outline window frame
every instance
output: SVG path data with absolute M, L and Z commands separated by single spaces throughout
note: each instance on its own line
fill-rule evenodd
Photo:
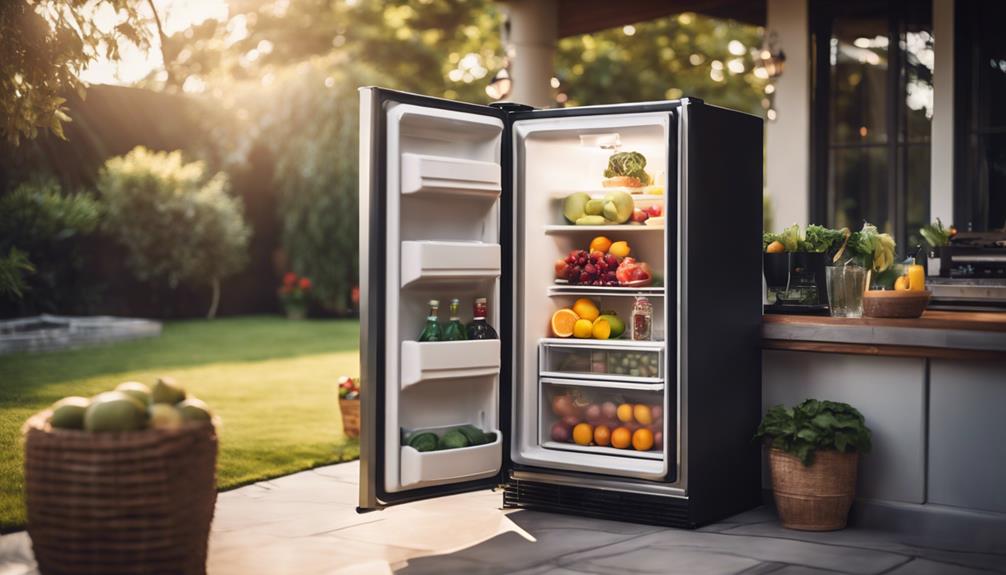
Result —
M 830 156 L 834 149 L 886 149 L 887 165 L 887 214 L 873 214 L 871 223 L 882 225 L 884 218 L 889 218 L 893 223 L 891 232 L 899 246 L 907 253 L 915 246 L 908 246 L 908 158 L 911 147 L 929 147 L 931 164 L 931 137 L 922 142 L 909 139 L 905 97 L 907 90 L 906 56 L 901 43 L 907 29 L 909 0 L 887 0 L 888 67 L 886 73 L 885 117 L 886 141 L 881 143 L 869 142 L 832 143 L 831 138 L 831 79 L 830 44 L 835 18 L 853 13 L 847 2 L 839 0 L 815 0 L 810 3 L 809 29 L 811 56 L 811 139 L 810 167 L 811 189 L 809 205 L 811 221 L 833 225 L 835 218 L 832 208 L 835 203 L 829 186 Z M 931 180 L 928 194 L 931 199 L 932 187 Z M 926 213 L 931 211 L 927 202 Z

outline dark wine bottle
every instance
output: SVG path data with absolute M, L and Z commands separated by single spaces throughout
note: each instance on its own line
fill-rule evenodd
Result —
M 498 335 L 491 325 L 486 321 L 487 313 L 487 302 L 486 298 L 477 298 L 474 303 L 473 308 L 473 321 L 467 326 L 467 339 L 473 340 L 498 339 Z

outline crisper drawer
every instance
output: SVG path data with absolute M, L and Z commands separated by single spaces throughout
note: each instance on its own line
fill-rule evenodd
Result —
M 542 376 L 551 377 L 573 377 L 587 379 L 610 380 L 646 383 L 658 383 L 664 381 L 664 342 L 592 342 L 588 340 L 551 339 L 541 340 L 540 347 L 539 368 Z
M 664 458 L 664 439 L 668 432 L 664 414 L 665 398 L 664 385 L 607 381 L 579 380 L 543 377 L 540 381 L 540 407 L 539 422 L 540 442 L 543 448 L 607 455 L 659 460 Z

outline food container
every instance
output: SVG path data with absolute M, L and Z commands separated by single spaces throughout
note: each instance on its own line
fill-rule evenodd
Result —
M 863 297 L 863 315 L 867 317 L 888 318 L 919 318 L 926 308 L 931 295 L 931 291 L 883 290 L 866 290 Z

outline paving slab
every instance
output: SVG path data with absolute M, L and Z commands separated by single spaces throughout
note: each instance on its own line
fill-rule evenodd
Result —
M 359 465 L 355 462 L 314 469 L 220 493 L 209 544 L 208 571 L 210 575 L 348 575 L 497 574 L 542 575 L 652 574 L 724 575 L 875 574 L 968 575 L 1006 573 L 1006 550 L 981 550 L 892 533 L 851 528 L 826 534 L 782 529 L 772 509 L 758 508 L 693 531 L 540 512 L 503 510 L 501 493 L 486 490 L 421 501 L 363 514 L 356 513 Z M 38 575 L 28 536 L 23 532 L 0 536 L 0 575 Z

